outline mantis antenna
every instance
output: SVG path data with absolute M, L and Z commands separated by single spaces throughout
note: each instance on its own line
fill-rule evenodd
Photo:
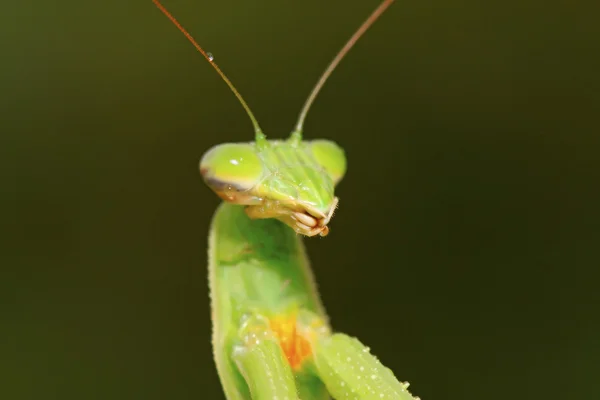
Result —
M 292 140 L 301 140 L 304 121 L 309 110 L 317 95 L 328 78 L 339 63 L 359 39 L 387 8 L 392 4 L 394 0 L 384 0 L 363 23 L 348 41 L 331 62 L 320 78 L 307 99 L 301 111 L 294 131 L 292 134 Z
M 292 141 L 297 143 L 302 140 L 302 132 L 305 119 L 310 108 L 321 89 L 331 74 L 340 62 L 359 39 L 368 29 L 393 2 L 395 0 L 384 0 L 363 23 L 353 35 L 330 63 L 320 78 L 305 102 L 300 114 L 295 128 L 291 137 Z M 257 120 L 241 95 L 232 83 L 214 61 L 214 57 L 205 51 L 165 7 L 161 4 L 159 0 L 151 0 L 159 9 L 186 37 L 213 67 L 229 87 L 240 102 L 251 120 L 255 131 L 255 136 L 257 144 L 262 145 L 267 145 L 266 137 L 260 127 Z
M 263 146 L 267 144 L 266 138 L 259 125 L 257 120 L 239 92 L 232 83 L 216 64 L 213 57 L 210 53 L 205 52 L 201 46 L 196 41 L 165 7 L 161 4 L 159 0 L 152 0 L 153 2 L 159 9 L 186 37 L 194 46 L 206 59 L 213 67 L 229 87 L 238 99 L 248 115 L 253 125 L 255 132 L 256 143 Z

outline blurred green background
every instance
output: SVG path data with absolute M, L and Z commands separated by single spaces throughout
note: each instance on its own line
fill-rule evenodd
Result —
M 316 101 L 306 123 L 306 138 L 331 137 L 347 150 L 349 172 L 339 188 L 340 205 L 327 238 L 306 240 L 321 291 L 335 328 L 359 337 L 423 399 L 596 398 L 600 358 L 600 272 L 600 229 L 598 185 L 600 166 L 600 29 L 592 2 L 471 2 L 397 1 L 343 61 Z M 0 16 L 1 63 L 0 70 L 2 229 L 0 260 L 0 399 L 223 399 L 211 356 L 206 259 L 206 236 L 218 199 L 201 181 L 197 166 L 202 153 L 219 142 L 252 140 L 251 124 L 223 81 L 150 1 L 48 2 L 27 0 L 4 3 Z M 165 4 L 212 54 L 245 97 L 271 138 L 287 136 L 309 91 L 335 53 L 379 1 L 231 1 L 165 0 Z

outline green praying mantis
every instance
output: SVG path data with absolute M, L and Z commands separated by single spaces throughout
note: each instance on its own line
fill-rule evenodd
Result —
M 384 0 L 354 34 L 329 65 L 306 101 L 294 130 L 287 140 L 267 140 L 251 110 L 233 85 L 216 64 L 211 54 L 204 51 L 193 38 L 157 0 L 152 1 L 172 21 L 214 68 L 237 97 L 253 124 L 255 135 L 254 142 L 220 144 L 208 150 L 200 160 L 200 172 L 205 182 L 223 201 L 213 216 L 209 237 L 209 282 L 211 297 L 212 340 L 215 364 L 226 398 L 231 400 L 354 399 L 388 399 L 415 400 L 408 390 L 408 383 L 401 382 L 357 339 L 332 330 L 324 307 L 320 300 L 301 236 L 326 236 L 329 232 L 328 224 L 338 204 L 334 188 L 346 173 L 346 160 L 344 152 L 336 143 L 326 140 L 303 141 L 302 134 L 304 120 L 318 92 L 337 65 L 354 44 L 394 0 Z

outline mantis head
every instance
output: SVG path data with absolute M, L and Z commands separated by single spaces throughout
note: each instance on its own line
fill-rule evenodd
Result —
M 309 95 L 300 113 L 296 126 L 288 140 L 267 140 L 251 110 L 234 86 L 216 64 L 212 55 L 204 51 L 193 38 L 157 0 L 153 0 L 159 9 L 168 17 L 215 69 L 232 91 L 248 114 L 255 130 L 255 143 L 228 143 L 212 147 L 201 159 L 200 172 L 208 186 L 225 201 L 246 206 L 246 212 L 250 218 L 277 218 L 301 234 L 308 236 L 327 235 L 329 231 L 328 225 L 339 202 L 334 192 L 335 186 L 342 178 L 346 170 L 346 159 L 343 150 L 333 142 L 325 140 L 302 141 L 302 131 L 305 118 L 318 93 L 331 73 L 356 42 L 394 0 L 386 0 L 359 28 L 331 62 Z
M 329 229 L 328 224 L 339 202 L 334 192 L 335 186 L 342 178 L 346 169 L 346 160 L 344 152 L 336 143 L 326 140 L 314 140 L 307 142 L 301 142 L 294 146 L 288 141 L 272 141 L 262 148 L 254 143 L 226 143 L 211 148 L 203 157 L 200 163 L 200 171 L 207 185 L 225 201 L 246 206 L 246 212 L 252 218 L 276 218 L 288 225 L 298 233 L 308 236 L 327 236 Z

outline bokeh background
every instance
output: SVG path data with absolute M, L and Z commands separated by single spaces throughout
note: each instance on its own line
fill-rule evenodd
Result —
M 597 398 L 600 363 L 600 309 L 598 291 L 600 256 L 599 179 L 600 163 L 600 29 L 592 2 L 483 2 L 397 1 L 347 56 L 322 91 L 306 121 L 307 138 L 330 137 L 346 149 L 350 168 L 338 191 L 341 202 L 329 237 L 306 240 L 323 298 L 335 328 L 359 337 L 422 399 Z M 252 128 L 243 110 L 215 72 L 150 1 L 49 2 L 26 0 L 5 3 L 0 14 L 1 243 L 0 264 L 0 398 L 4 400 L 39 399 L 223 399 L 211 356 L 206 258 L 209 223 L 219 199 L 202 184 L 197 166 L 203 152 L 221 142 L 251 140 Z M 251 105 L 268 136 L 287 136 L 309 91 L 335 53 L 379 1 L 231 1 L 165 0 L 165 4 L 213 55 Z

